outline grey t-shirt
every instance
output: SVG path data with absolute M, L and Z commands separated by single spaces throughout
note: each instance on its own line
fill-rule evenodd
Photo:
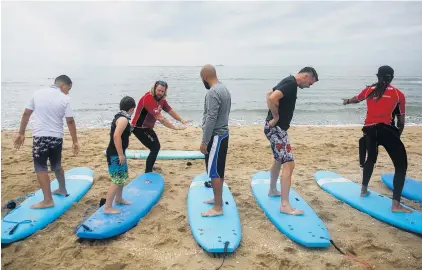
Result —
M 231 95 L 225 86 L 220 81 L 209 89 L 205 97 L 203 119 L 202 127 L 203 133 L 202 143 L 206 145 L 210 142 L 212 136 L 217 135 L 223 135 L 228 131 L 228 127 L 229 115 L 231 107 Z

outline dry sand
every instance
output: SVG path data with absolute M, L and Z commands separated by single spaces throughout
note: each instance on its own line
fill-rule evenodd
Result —
M 109 182 L 106 163 L 103 151 L 108 143 L 108 129 L 87 129 L 78 131 L 82 150 L 77 157 L 72 157 L 70 136 L 66 134 L 63 155 L 64 170 L 77 166 L 88 166 L 95 170 L 95 183 L 82 199 L 56 221 L 28 238 L 2 249 L 2 269 L 216 269 L 222 261 L 203 252 L 192 237 L 187 218 L 186 199 L 191 180 L 204 170 L 204 160 L 192 161 L 192 166 L 187 166 L 187 161 L 157 161 L 156 166 L 162 169 L 166 184 L 162 198 L 146 217 L 142 219 L 136 227 L 116 238 L 98 241 L 78 241 L 72 230 L 79 222 L 85 209 L 105 197 Z M 369 263 L 379 269 L 422 269 L 422 238 L 381 222 L 341 202 L 318 187 L 314 181 L 313 175 L 316 170 L 323 169 L 333 170 L 353 180 L 360 182 L 357 142 L 362 133 L 358 127 L 292 127 L 289 132 L 297 165 L 294 173 L 292 186 L 313 208 L 320 215 L 337 245 L 344 250 L 356 254 L 358 259 Z M 366 269 L 361 265 L 344 257 L 331 246 L 327 249 L 317 250 L 307 249 L 293 242 L 275 228 L 258 206 L 250 190 L 250 178 L 255 171 L 269 168 L 272 161 L 272 155 L 262 127 L 232 127 L 226 169 L 226 179 L 234 196 L 239 210 L 242 226 L 242 242 L 236 253 L 226 259 L 222 269 Z M 2 131 L 2 203 L 39 188 L 33 169 L 31 154 L 31 134 L 28 130 L 24 147 L 19 150 L 13 150 L 14 133 Z M 157 132 L 163 149 L 198 150 L 202 130 L 191 127 L 184 131 L 174 131 L 157 127 Z M 407 127 L 402 137 L 407 149 L 409 161 L 408 176 L 422 180 L 422 169 L 418 165 L 422 164 L 421 127 Z M 386 151 L 381 147 L 377 165 L 369 187 L 391 197 L 391 192 L 380 182 L 380 173 L 394 170 Z M 130 178 L 134 177 L 143 172 L 145 164 L 143 160 L 129 160 Z M 130 149 L 145 149 L 135 138 L 131 137 Z M 422 205 L 403 198 L 403 202 L 421 211 Z

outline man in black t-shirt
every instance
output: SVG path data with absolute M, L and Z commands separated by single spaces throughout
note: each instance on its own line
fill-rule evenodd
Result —
M 290 126 L 294 111 L 297 97 L 297 87 L 304 88 L 308 88 L 313 84 L 318 81 L 318 75 L 314 68 L 310 67 L 305 67 L 299 73 L 294 76 L 289 76 L 283 79 L 280 83 L 267 93 L 267 105 L 269 109 L 264 129 L 265 134 L 270 143 L 274 158 L 274 162 L 271 168 L 271 180 L 269 196 L 281 196 L 281 201 L 280 212 L 292 215 L 299 215 L 304 214 L 302 210 L 292 208 L 289 202 L 289 192 L 291 184 L 291 178 L 295 165 L 290 143 L 289 142 L 287 131 Z M 281 165 L 283 165 L 281 188 L 281 192 L 276 189 L 276 183 L 280 173 Z

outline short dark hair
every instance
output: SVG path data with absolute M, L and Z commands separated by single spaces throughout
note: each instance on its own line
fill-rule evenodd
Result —
M 62 75 L 58 76 L 55 80 L 55 83 L 61 82 L 69 86 L 72 85 L 72 82 L 70 78 L 66 75 Z
M 301 69 L 299 73 L 311 73 L 316 80 L 316 81 L 320 80 L 318 78 L 318 75 L 316 71 L 313 67 L 305 67 Z
M 136 103 L 134 99 L 133 98 L 129 96 L 126 96 L 122 98 L 120 102 L 120 110 L 126 111 L 127 112 L 131 109 L 136 107 Z

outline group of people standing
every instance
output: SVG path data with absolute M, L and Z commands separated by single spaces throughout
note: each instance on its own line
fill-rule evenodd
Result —
M 168 85 L 165 81 L 156 81 L 149 91 L 142 96 L 137 104 L 132 97 L 126 96 L 120 100 L 120 110 L 111 121 L 109 144 L 106 151 L 107 161 L 111 181 L 103 211 L 109 214 L 119 214 L 119 210 L 112 207 L 113 200 L 116 204 L 132 204 L 122 197 L 123 184 L 128 180 L 128 169 L 125 152 L 129 145 L 129 139 L 132 133 L 150 152 L 146 160 L 145 173 L 151 172 L 161 147 L 160 142 L 153 128 L 158 120 L 165 127 L 176 130 L 183 130 L 190 121 L 183 119 L 166 101 Z M 45 208 L 54 206 L 53 195 L 67 196 L 63 169 L 61 165 L 61 157 L 63 138 L 63 121 L 65 117 L 73 142 L 72 148 L 75 155 L 79 152 L 77 133 L 69 96 L 69 92 L 72 87 L 72 82 L 68 76 L 62 75 L 56 78 L 53 86 L 35 92 L 23 114 L 19 131 L 14 143 L 17 149 L 24 143 L 26 126 L 33 111 L 36 117 L 32 132 L 33 140 L 32 152 L 35 171 L 45 198 L 31 208 Z M 364 134 L 359 144 L 365 155 L 361 164 L 364 170 L 361 196 L 368 196 L 368 185 L 378 153 L 378 145 L 383 145 L 392 159 L 395 168 L 392 212 L 406 212 L 411 211 L 399 204 L 407 170 L 407 158 L 405 148 L 400 138 L 404 128 L 405 110 L 405 98 L 402 92 L 390 84 L 394 77 L 394 70 L 388 66 L 381 66 L 377 74 L 378 82 L 367 87 L 357 96 L 342 101 L 344 105 L 356 103 L 366 100 L 368 109 L 363 129 Z M 292 208 L 289 202 L 289 192 L 295 163 L 289 139 L 288 132 L 294 113 L 298 88 L 308 88 L 320 80 L 315 69 L 311 67 L 305 67 L 295 75 L 286 77 L 265 94 L 268 111 L 264 126 L 264 133 L 270 143 L 274 159 L 271 169 L 271 181 L 268 196 L 281 196 L 280 213 L 292 215 L 302 215 L 304 210 Z M 205 156 L 205 166 L 213 188 L 214 197 L 203 202 L 213 206 L 201 215 L 205 217 L 223 215 L 222 190 L 224 179 L 226 159 L 229 146 L 229 117 L 231 106 L 231 94 L 223 83 L 218 79 L 215 67 L 211 65 L 204 65 L 200 72 L 200 77 L 206 89 L 202 127 L 202 138 L 199 149 Z M 59 182 L 59 189 L 50 191 L 50 180 L 48 174 L 47 159 Z M 163 110 L 183 125 L 174 125 L 162 115 Z M 276 184 L 281 171 L 281 191 L 277 191 Z M 398 120 L 395 124 L 395 115 Z

